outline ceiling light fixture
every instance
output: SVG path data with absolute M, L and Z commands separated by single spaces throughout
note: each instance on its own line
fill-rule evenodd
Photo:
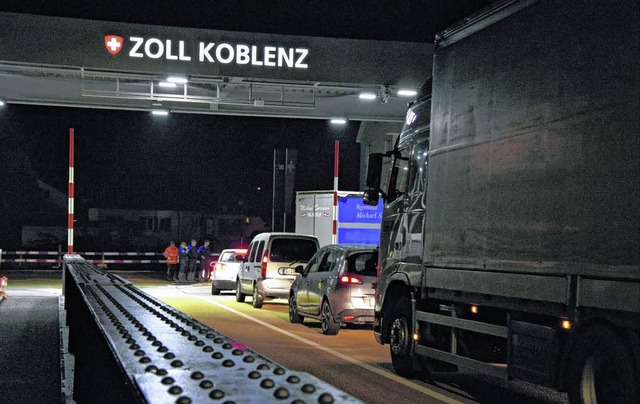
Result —
M 407 97 L 417 96 L 417 91 L 413 90 L 404 89 L 397 91 L 398 96 Z
M 167 82 L 178 84 L 186 84 L 188 81 L 189 80 L 185 77 L 177 76 L 170 76 L 167 78 Z
M 329 121 L 333 124 L 341 125 L 346 124 L 347 120 L 346 118 L 333 118 Z
M 359 98 L 363 100 L 373 100 L 377 98 L 377 95 L 374 93 L 368 92 L 364 92 L 359 94 Z
M 164 81 L 159 82 L 159 84 L 160 87 L 171 88 L 176 88 L 176 83 L 172 82 Z
M 151 111 L 153 115 L 162 116 L 166 116 L 170 113 L 169 112 L 168 110 L 155 109 Z

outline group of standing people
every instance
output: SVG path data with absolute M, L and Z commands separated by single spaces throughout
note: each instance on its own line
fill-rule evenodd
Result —
M 189 246 L 186 242 L 181 242 L 180 248 L 176 247 L 174 241 L 171 241 L 169 246 L 164 251 L 164 255 L 167 260 L 167 281 L 177 281 L 181 283 L 191 283 L 208 281 L 208 259 L 211 255 L 210 244 L 210 240 L 204 240 L 203 246 L 197 247 L 197 239 L 192 239 Z

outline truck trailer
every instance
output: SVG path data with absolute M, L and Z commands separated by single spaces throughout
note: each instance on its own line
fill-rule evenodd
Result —
M 640 2 L 636 0 L 583 1 L 513 0 L 499 2 L 436 35 L 432 75 L 407 113 L 405 125 L 392 151 L 370 155 L 364 203 L 377 204 L 380 196 L 384 201 L 375 307 L 374 335 L 379 343 L 389 344 L 395 371 L 402 376 L 463 369 L 507 379 L 519 379 L 567 392 L 572 403 L 640 403 Z

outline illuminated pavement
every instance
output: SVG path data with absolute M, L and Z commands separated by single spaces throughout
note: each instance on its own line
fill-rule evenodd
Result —
M 319 322 L 306 320 L 303 325 L 289 323 L 286 300 L 267 301 L 261 310 L 254 309 L 250 303 L 237 303 L 230 292 L 211 297 L 209 284 L 183 285 L 170 285 L 155 273 L 117 273 L 131 281 L 142 290 L 182 311 L 192 317 L 288 368 L 307 372 L 368 403 L 411 402 L 434 403 L 503 403 L 512 402 L 536 404 L 547 403 L 566 404 L 566 395 L 535 387 L 525 383 L 488 380 L 468 374 L 437 374 L 433 380 L 409 380 L 396 376 L 392 370 L 387 346 L 377 345 L 369 328 L 342 329 L 337 336 L 323 336 Z M 2 397 L 2 402 L 60 402 L 60 345 L 58 317 L 58 298 L 61 293 L 60 274 L 54 271 L 33 273 L 9 274 L 3 271 L 10 278 L 8 299 L 0 303 L 0 382 L 7 394 Z
M 0 400 L 5 403 L 53 403 L 60 402 L 61 388 L 59 306 L 59 299 L 61 292 L 60 281 L 55 279 L 13 280 L 14 276 L 4 271 L 2 275 L 9 275 L 8 298 L 0 301 L 0 383 L 1 389 Z

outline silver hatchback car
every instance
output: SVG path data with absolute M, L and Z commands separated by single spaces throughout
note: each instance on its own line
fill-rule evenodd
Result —
M 218 295 L 223 290 L 231 290 L 235 289 L 237 276 L 240 267 L 247 253 L 247 249 L 224 249 L 220 254 L 218 260 L 212 269 L 211 276 L 211 295 Z
M 317 319 L 322 322 L 322 332 L 326 335 L 334 335 L 338 333 L 341 326 L 349 324 L 362 324 L 373 323 L 374 317 L 374 304 L 375 292 L 373 285 L 377 278 L 378 251 L 372 247 L 335 245 L 329 245 L 320 249 L 311 259 L 304 269 L 300 266 L 296 270 L 302 274 L 293 282 L 289 297 L 289 318 L 292 323 L 302 323 L 305 317 Z

